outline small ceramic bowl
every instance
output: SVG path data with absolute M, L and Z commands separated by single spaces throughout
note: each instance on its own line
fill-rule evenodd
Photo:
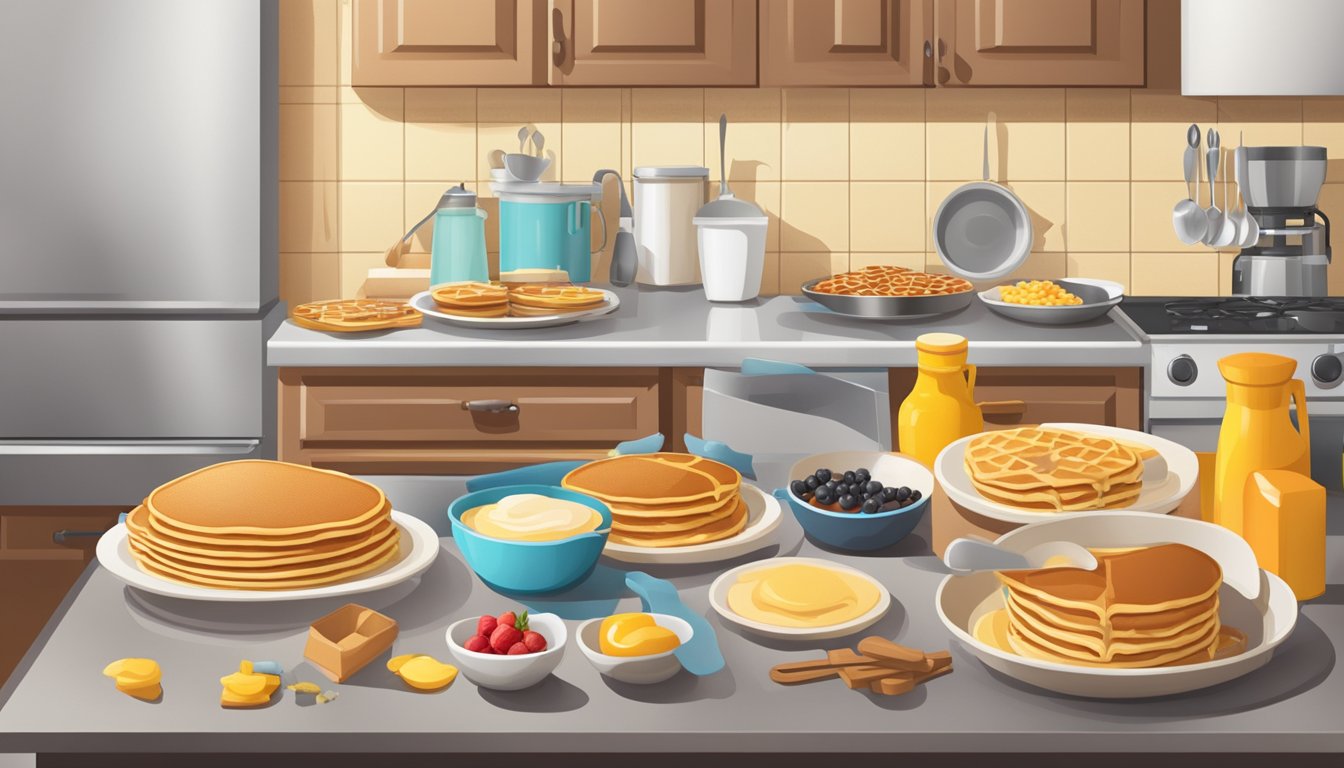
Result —
M 567 627 L 559 617 L 552 613 L 528 614 L 529 628 L 541 634 L 547 640 L 547 648 L 543 652 L 511 656 L 481 653 L 464 649 L 463 644 L 474 635 L 479 617 L 472 617 L 455 622 L 445 632 L 450 654 L 463 674 L 478 687 L 504 691 L 518 690 L 536 685 L 553 672 L 560 662 L 568 637 Z
M 537 157 L 531 155 L 516 153 L 505 154 L 504 165 L 509 175 L 518 181 L 527 182 L 534 182 L 540 179 L 552 163 L 549 158 Z
M 511 485 L 491 488 L 469 493 L 453 501 L 448 510 L 453 537 L 467 563 L 484 582 L 497 591 L 520 594 L 535 594 L 561 591 L 583 581 L 594 569 L 610 534 L 612 519 L 610 509 L 598 499 L 556 486 L 544 485 Z M 479 506 L 494 503 L 509 495 L 530 493 L 576 502 L 596 510 L 603 518 L 598 530 L 554 541 L 534 542 L 506 540 L 482 535 L 461 522 L 462 513 Z
M 788 485 L 774 492 L 777 498 L 787 502 L 804 531 L 814 540 L 833 548 L 851 551 L 870 551 L 886 548 L 899 542 L 918 525 L 927 507 L 934 488 L 934 478 L 929 469 L 919 462 L 902 454 L 873 451 L 849 451 L 814 455 L 797 462 L 790 471 Z M 873 514 L 834 512 L 818 508 L 795 495 L 788 486 L 823 467 L 838 472 L 864 467 L 869 469 L 873 478 L 886 485 L 906 486 L 921 492 L 922 498 L 914 504 Z
M 676 649 L 652 655 L 626 657 L 603 654 L 600 650 L 600 630 L 603 618 L 596 618 L 582 623 L 576 632 L 577 641 L 582 653 L 600 673 L 618 681 L 633 684 L 652 684 L 662 682 L 674 676 L 682 667 L 680 660 L 675 656 Z M 689 623 L 675 616 L 656 613 L 650 613 L 657 625 L 674 631 L 683 646 L 693 637 L 693 630 Z

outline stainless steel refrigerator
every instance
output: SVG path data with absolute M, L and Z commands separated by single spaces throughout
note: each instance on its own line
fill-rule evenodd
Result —
M 0 33 L 0 463 L 0 504 L 135 504 L 153 487 L 187 471 L 223 460 L 273 456 L 275 377 L 265 367 L 265 340 L 284 315 L 277 299 L 277 4 L 238 0 L 32 0 L 5 3 Z

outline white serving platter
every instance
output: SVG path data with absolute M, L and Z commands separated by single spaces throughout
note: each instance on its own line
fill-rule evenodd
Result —
M 744 564 L 723 573 L 710 585 L 709 596 L 711 607 L 726 621 L 755 633 L 772 638 L 788 640 L 817 640 L 843 637 L 863 630 L 880 620 L 890 608 L 891 599 L 889 591 L 873 577 L 853 567 L 817 558 L 797 557 L 785 557 Z M 739 575 L 747 571 L 791 564 L 812 565 L 852 573 L 873 584 L 879 590 L 879 600 L 874 607 L 862 615 L 843 623 L 812 628 L 784 627 L 764 623 L 745 618 L 731 609 L 728 603 L 728 591 L 736 582 Z
M 726 561 L 748 554 L 773 543 L 773 534 L 781 522 L 782 510 L 778 500 L 751 484 L 744 482 L 739 486 L 742 497 L 748 508 L 748 520 L 745 528 L 733 537 L 703 544 L 658 548 L 633 546 L 609 541 L 603 550 L 604 556 L 621 562 L 639 564 L 699 564 Z
M 605 294 L 605 303 L 599 307 L 578 312 L 532 317 L 499 317 L 489 318 L 454 315 L 442 311 L 434 301 L 429 290 L 419 293 L 409 299 L 409 304 L 428 318 L 458 326 L 482 329 L 509 329 L 538 328 L 560 326 L 599 318 L 616 310 L 621 302 L 614 292 L 599 288 L 593 288 Z

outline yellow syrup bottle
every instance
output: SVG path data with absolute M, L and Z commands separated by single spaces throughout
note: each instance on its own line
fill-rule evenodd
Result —
M 1215 464 L 1214 493 L 1214 522 L 1244 536 L 1244 513 L 1247 479 L 1256 471 L 1284 469 L 1310 477 L 1310 437 L 1304 382 L 1292 378 L 1297 361 L 1283 356 L 1261 353 L 1237 353 L 1219 360 L 1219 369 L 1227 383 L 1227 404 L 1220 431 Z M 1290 416 L 1290 401 L 1296 404 L 1298 425 L 1295 429 Z
M 915 342 L 918 361 L 918 375 L 912 391 L 901 404 L 898 415 L 898 437 L 901 451 L 931 468 L 939 452 L 953 441 L 983 431 L 983 415 L 972 398 L 977 367 L 967 364 L 968 341 L 962 336 L 946 333 L 930 333 L 919 336 Z

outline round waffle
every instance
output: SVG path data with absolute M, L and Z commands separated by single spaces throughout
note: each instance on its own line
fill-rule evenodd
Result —
M 857 296 L 924 296 L 963 293 L 974 289 L 970 282 L 959 277 L 914 271 L 902 267 L 873 265 L 860 270 L 835 275 L 814 285 L 810 290 L 821 293 Z
M 508 297 L 510 304 L 532 307 L 565 309 L 574 311 L 593 308 L 600 305 L 606 301 L 606 295 L 601 291 L 579 286 L 551 284 L 520 284 L 509 289 Z
M 293 309 L 290 318 L 296 325 L 316 330 L 340 332 L 357 332 L 419 326 L 423 315 L 417 310 L 401 302 L 375 299 L 345 299 L 301 304 Z
M 1111 508 L 1128 504 L 1137 498 L 1142 485 L 1143 457 L 1135 447 L 1106 437 L 1064 430 L 1027 428 L 986 432 L 971 440 L 966 447 L 964 463 L 972 484 L 986 498 L 1015 507 L 1061 511 L 1074 511 Z
M 480 282 L 459 282 L 443 284 L 435 287 L 431 290 L 431 296 L 435 303 L 446 313 L 472 317 L 502 317 L 508 315 L 508 289 L 501 284 Z

